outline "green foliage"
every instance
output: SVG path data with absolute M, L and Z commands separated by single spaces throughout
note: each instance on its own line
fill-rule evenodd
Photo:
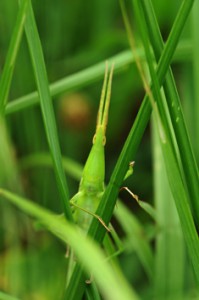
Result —
M 193 0 L 175 1 L 120 1 L 128 8 L 126 16 L 129 27 L 126 32 L 119 4 L 114 1 L 73 1 L 70 5 L 66 2 L 41 1 L 20 0 L 18 5 L 5 0 L 0 3 L 1 18 L 0 41 L 2 45 L 0 91 L 0 206 L 0 299 L 75 299 L 198 299 L 199 267 L 199 241 L 198 237 L 199 221 L 199 209 L 198 205 L 199 183 L 198 165 L 199 151 L 196 137 L 199 131 L 197 111 L 198 112 L 198 6 Z M 114 229 L 111 236 L 97 219 L 93 218 L 88 231 L 88 238 L 79 230 L 74 222 L 69 200 L 76 194 L 83 167 L 79 162 L 84 162 L 90 151 L 105 64 L 105 59 L 114 64 L 114 72 L 111 104 L 107 129 L 106 158 L 106 188 L 96 212 L 105 224 L 114 223 Z M 149 78 L 150 86 L 142 102 L 137 101 L 143 92 L 142 83 L 134 66 L 138 60 Z M 138 195 L 138 203 L 122 190 L 124 178 L 126 187 Z M 130 162 L 135 160 L 133 175 L 125 178 Z M 129 49 L 128 39 L 132 45 L 131 34 L 136 42 L 136 50 Z M 153 110 L 153 119 L 150 133 L 148 127 Z M 72 273 L 66 286 L 67 269 Z M 127 196 L 122 201 L 118 200 L 118 192 L 122 197 Z M 89 285 L 85 282 L 90 278 L 94 278 Z

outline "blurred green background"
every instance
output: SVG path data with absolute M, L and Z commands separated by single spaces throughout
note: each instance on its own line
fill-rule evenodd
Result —
M 84 1 L 78 0 L 58 1 L 48 0 L 38 1 L 34 0 L 32 3 L 43 49 L 48 76 L 50 83 L 105 60 L 129 48 L 118 1 L 92 0 Z M 48 234 L 43 231 L 35 232 L 34 224 L 26 217 L 8 204 L 5 211 L 0 212 L 0 290 L 7 291 L 24 299 L 60 299 L 64 285 L 66 264 L 64 257 L 65 249 L 63 245 Z M 44 206 L 56 212 L 62 212 L 59 200 L 53 172 L 50 168 L 36 167 L 25 170 L 20 170 L 20 160 L 27 155 L 48 150 L 40 108 L 36 106 L 7 116 L 8 133 L 2 125 L 1 144 L 1 186 L 6 187 L 14 191 L 22 193 Z M 55 98 L 54 105 L 62 154 L 84 164 L 90 149 L 96 121 L 96 116 L 100 95 L 102 80 L 90 85 Z M 106 157 L 106 180 L 108 180 L 126 137 L 135 117 L 144 94 L 141 82 L 136 69 L 133 64 L 114 75 L 112 97 L 107 134 Z M 136 161 L 134 175 L 128 181 L 128 186 L 145 201 L 152 203 L 153 199 L 151 160 L 150 128 L 147 128 L 145 135 L 136 157 L 131 158 Z M 24 35 L 19 52 L 11 89 L 9 97 L 10 101 L 31 92 L 36 89 L 27 43 Z M 2 71 L 18 9 L 17 2 L 13 0 L 0 0 L 0 66 Z M 153 0 L 154 5 L 163 37 L 166 39 L 182 1 L 163 1 Z M 145 275 L 136 258 L 133 257 L 136 272 L 130 279 L 139 290 L 145 290 Z M 189 60 L 183 67 L 179 63 L 174 65 L 174 69 L 181 93 L 183 94 L 183 88 L 180 84 L 180 80 L 187 77 L 190 72 Z M 124 193 L 124 199 L 142 222 L 150 223 L 148 216 Z M 78 182 L 68 177 L 71 197 L 77 190 Z M 124 268 L 127 275 L 132 276 L 128 269 L 128 259 L 133 259 L 127 256 L 124 260 Z M 185 38 L 189 37 L 189 25 L 184 32 Z M 130 0 L 128 4 L 129 14 L 133 15 Z M 5 151 L 9 153 L 10 161 L 5 161 Z

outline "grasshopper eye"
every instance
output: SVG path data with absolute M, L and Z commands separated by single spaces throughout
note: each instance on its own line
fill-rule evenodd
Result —
M 106 143 L 106 137 L 104 135 L 103 140 L 103 145 L 107 144 Z

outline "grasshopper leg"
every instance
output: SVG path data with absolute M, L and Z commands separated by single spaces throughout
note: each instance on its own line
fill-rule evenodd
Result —
M 139 200 L 138 196 L 131 191 L 128 187 L 124 186 L 125 187 L 121 187 L 120 190 L 121 192 L 121 190 L 125 190 L 139 203 L 140 200 Z
M 96 214 L 89 211 L 79 206 L 75 203 L 72 201 L 70 201 L 70 204 L 75 207 L 82 210 L 83 211 L 89 214 L 98 220 L 103 226 L 104 228 L 105 226 L 105 228 L 109 233 L 111 230 L 109 228 L 102 219 L 101 217 Z

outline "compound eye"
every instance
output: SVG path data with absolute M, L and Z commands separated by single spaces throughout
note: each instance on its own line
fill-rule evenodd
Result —
M 103 140 L 103 145 L 107 144 L 106 143 L 106 137 L 104 135 Z

